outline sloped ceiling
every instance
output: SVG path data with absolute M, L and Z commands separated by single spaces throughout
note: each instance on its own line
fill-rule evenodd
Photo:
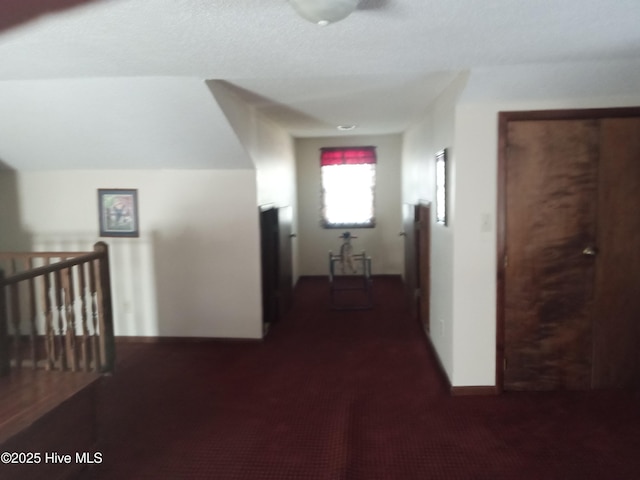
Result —
M 356 124 L 355 134 L 402 133 L 460 71 L 478 71 L 481 80 L 473 86 L 473 99 L 482 98 L 484 89 L 495 95 L 488 71 L 513 68 L 535 72 L 554 72 L 554 66 L 576 63 L 586 72 L 601 62 L 615 62 L 619 66 L 637 63 L 640 56 L 640 8 L 636 0 L 581 0 L 516 2 L 511 0 L 362 0 L 358 10 L 342 22 L 320 28 L 299 18 L 285 0 L 7 0 L 0 3 L 0 161 L 14 168 L 247 168 L 251 162 L 226 123 L 223 114 L 204 83 L 208 79 L 224 80 L 255 108 L 275 120 L 294 136 L 335 136 L 337 124 Z M 593 89 L 591 74 L 572 77 L 573 87 L 588 95 Z M 564 79 L 552 74 L 544 76 L 562 83 Z
M 252 163 L 220 108 L 201 80 L 188 77 L 123 77 L 119 78 L 84 78 L 5 82 L 0 84 L 0 161 L 16 169 L 101 168 L 120 169 L 134 168 L 145 169 L 170 168 L 254 168 Z

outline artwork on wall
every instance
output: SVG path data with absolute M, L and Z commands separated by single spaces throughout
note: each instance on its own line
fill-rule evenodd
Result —
M 447 169 L 447 149 L 443 149 L 436 154 L 436 223 L 446 226 L 448 222 L 447 213 L 447 192 L 448 188 Z
M 138 217 L 137 190 L 133 189 L 98 189 L 98 200 L 100 232 L 100 237 L 139 237 Z

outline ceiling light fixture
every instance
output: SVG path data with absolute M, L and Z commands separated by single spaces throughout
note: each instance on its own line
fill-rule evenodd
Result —
M 352 13 L 358 5 L 359 0 L 288 0 L 292 6 L 300 16 L 309 21 L 317 24 L 323 26 L 342 20 Z
M 356 125 L 338 125 L 336 128 L 341 131 L 347 131 L 354 130 L 356 127 Z

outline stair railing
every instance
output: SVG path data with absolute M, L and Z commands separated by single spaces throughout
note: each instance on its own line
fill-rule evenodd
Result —
M 0 252 L 0 376 L 9 375 L 12 369 L 19 370 L 27 368 L 66 371 L 91 371 L 104 373 L 114 371 L 115 349 L 111 296 L 108 246 L 103 242 L 97 242 L 93 252 L 30 252 L 26 253 Z

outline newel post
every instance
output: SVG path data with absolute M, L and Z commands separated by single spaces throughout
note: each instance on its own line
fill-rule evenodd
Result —
M 4 280 L 5 278 L 4 271 L 0 269 L 0 377 L 9 375 L 10 371 L 10 351 L 9 346 L 8 323 L 5 286 Z
M 97 242 L 94 246 L 94 251 L 101 253 L 99 260 L 99 271 L 102 296 L 102 301 L 100 307 L 103 313 L 101 317 L 103 321 L 100 327 L 104 357 L 104 361 L 102 368 L 102 372 L 113 372 L 115 365 L 115 341 L 114 334 L 113 317 L 109 260 L 109 250 L 108 245 L 104 242 Z

